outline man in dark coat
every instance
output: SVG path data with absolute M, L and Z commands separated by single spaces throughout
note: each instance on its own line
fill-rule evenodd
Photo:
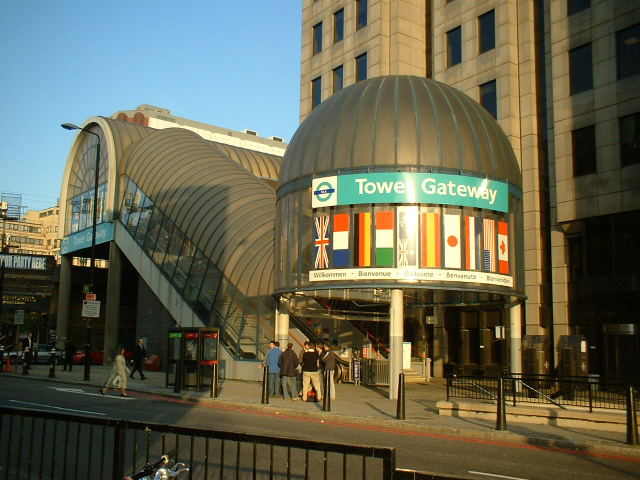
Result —
M 278 363 L 280 367 L 280 376 L 284 400 L 288 399 L 289 391 L 289 385 L 291 390 L 291 398 L 294 402 L 298 400 L 297 383 L 297 374 L 296 369 L 298 365 L 298 359 L 293 349 L 293 344 L 288 342 L 287 348 L 278 359 Z
M 324 371 L 329 375 L 330 399 L 335 399 L 335 395 L 334 376 L 336 364 L 336 356 L 334 352 L 330 348 L 329 344 L 325 343 L 323 347 L 324 351 L 321 357 L 321 361 L 324 366 Z
M 134 367 L 130 375 L 130 378 L 134 379 L 134 373 L 139 370 L 141 379 L 142 381 L 146 378 L 143 373 L 142 367 L 144 361 L 146 357 L 146 350 L 144 345 L 143 338 L 139 338 L 137 344 L 134 348 L 133 358 L 134 362 Z
M 63 371 L 67 371 L 67 366 L 70 373 L 72 371 L 73 359 L 74 354 L 75 356 L 76 351 L 75 347 L 71 341 L 67 339 L 64 349 L 64 356 L 65 358 Z

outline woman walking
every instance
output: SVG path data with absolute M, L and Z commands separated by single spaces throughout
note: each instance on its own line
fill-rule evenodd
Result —
M 112 369 L 111 374 L 104 387 L 100 389 L 100 393 L 104 396 L 109 386 L 115 389 L 120 388 L 121 392 L 121 396 L 126 397 L 128 396 L 126 392 L 127 381 L 127 377 L 130 372 L 126 365 L 126 361 L 124 355 L 125 347 L 119 346 L 116 352 L 115 360 Z M 121 377 L 117 386 L 114 382 L 117 376 Z

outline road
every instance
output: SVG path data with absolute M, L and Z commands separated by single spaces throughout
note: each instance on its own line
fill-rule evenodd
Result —
M 229 431 L 352 444 L 393 447 L 397 449 L 397 467 L 474 479 L 540 480 L 580 478 L 586 480 L 613 478 L 620 480 L 640 478 L 640 457 L 625 457 L 621 455 L 601 454 L 529 445 L 517 445 L 478 439 L 464 438 L 370 425 L 355 425 L 306 417 L 285 412 L 255 411 L 212 403 L 193 403 L 154 395 L 131 392 L 128 399 L 112 393 L 104 398 L 95 388 L 80 386 L 68 386 L 35 380 L 27 381 L 3 376 L 0 392 L 0 404 L 10 406 L 84 415 Z

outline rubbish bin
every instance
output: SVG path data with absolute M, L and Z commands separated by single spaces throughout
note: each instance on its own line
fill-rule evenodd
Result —
M 159 356 L 155 355 L 150 355 L 144 362 L 144 366 L 145 370 L 150 371 L 159 371 L 161 367 L 161 360 Z

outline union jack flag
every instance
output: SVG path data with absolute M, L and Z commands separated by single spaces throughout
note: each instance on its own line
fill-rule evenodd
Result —
M 401 267 L 409 265 L 408 256 L 409 252 L 408 243 L 408 238 L 400 238 L 398 245 L 398 265 Z
M 315 218 L 315 228 L 316 232 L 315 237 L 315 269 L 324 269 L 329 267 L 329 262 L 327 249 L 329 245 L 328 228 L 329 230 L 329 216 L 320 216 Z

